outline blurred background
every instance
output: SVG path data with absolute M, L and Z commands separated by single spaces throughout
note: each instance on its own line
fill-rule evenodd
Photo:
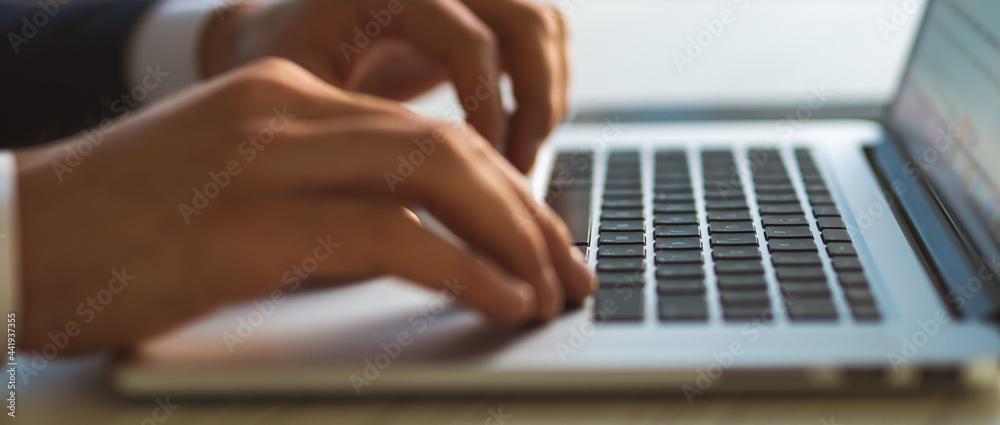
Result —
M 923 0 L 543 0 L 558 6 L 573 23 L 573 100 L 578 120 L 588 120 L 602 112 L 637 119 L 765 118 L 782 116 L 805 100 L 812 90 L 822 88 L 831 96 L 820 115 L 828 117 L 873 117 L 892 98 L 923 11 Z M 453 92 L 447 87 L 415 102 L 415 109 L 435 115 L 458 108 Z

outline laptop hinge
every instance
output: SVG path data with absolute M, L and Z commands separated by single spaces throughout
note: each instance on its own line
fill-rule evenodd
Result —
M 1000 258 L 985 258 L 969 243 L 946 206 L 918 167 L 907 167 L 906 161 L 899 151 L 896 143 L 886 141 L 866 149 L 867 156 L 878 177 L 883 190 L 896 217 L 935 284 L 939 293 L 954 316 L 971 320 L 983 320 L 1000 323 L 1000 279 L 997 275 L 1000 270 Z

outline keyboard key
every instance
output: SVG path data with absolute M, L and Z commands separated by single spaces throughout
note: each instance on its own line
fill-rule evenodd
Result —
M 708 309 L 703 296 L 688 296 L 661 296 L 659 302 L 659 316 L 662 321 L 702 321 L 707 319 L 708 315 Z
M 740 233 L 731 233 L 729 234 L 723 233 L 721 234 L 715 234 L 711 235 L 711 244 L 713 247 L 718 246 L 745 245 L 757 245 L 756 234 Z
M 710 185 L 705 188 L 704 193 L 704 198 L 712 200 L 745 200 L 743 189 L 741 185 L 718 185 L 720 186 Z
M 786 303 L 789 315 L 792 320 L 816 320 L 831 321 L 837 319 L 837 314 L 836 309 L 831 300 L 827 299 L 804 299 L 800 300 L 790 301 Z
M 831 205 L 821 205 L 813 207 L 813 215 L 817 217 L 823 217 L 827 216 L 838 217 L 840 216 L 839 212 L 835 206 Z
M 844 256 L 840 257 L 832 257 L 833 268 L 839 272 L 852 271 L 861 271 L 862 269 L 861 263 L 857 257 Z
M 717 282 L 720 289 L 727 290 L 749 290 L 753 289 L 762 290 L 767 288 L 767 284 L 763 275 L 717 275 Z
M 830 295 L 830 289 L 824 282 L 781 282 L 779 286 L 788 301 L 809 298 L 828 298 Z
M 809 196 L 809 200 L 810 204 L 815 205 L 834 205 L 833 199 L 830 195 L 822 194 L 815 194 L 811 193 Z
M 857 321 L 870 322 L 878 321 L 881 319 L 881 315 L 876 305 L 872 304 L 871 305 L 865 304 L 858 304 L 854 305 L 851 305 L 852 315 Z
M 606 220 L 601 222 L 600 227 L 600 231 L 644 231 L 644 223 L 640 220 Z
M 685 278 L 704 278 L 704 268 L 700 265 L 672 264 L 660 264 L 656 270 L 656 277 L 659 279 L 668 278 L 666 279 Z
M 760 290 L 740 291 L 725 290 L 720 292 L 720 299 L 723 306 L 754 306 L 763 308 L 769 306 L 770 302 L 769 294 L 765 291 Z
M 733 305 L 727 306 L 723 305 L 723 315 L 726 321 L 750 321 L 756 319 L 759 321 L 769 321 L 773 320 L 773 312 L 769 305 L 765 306 L 747 306 Z
M 603 196 L 605 200 L 616 199 L 641 199 L 643 195 L 642 189 L 611 189 L 604 191 Z
M 602 205 L 602 208 L 607 209 L 635 209 L 642 208 L 643 204 L 642 199 L 605 199 Z
M 657 225 L 654 229 L 654 237 L 696 236 L 700 236 L 700 228 L 696 225 Z
M 841 273 L 840 272 L 838 277 L 841 285 L 846 288 L 860 287 L 861 288 L 867 288 L 869 284 L 866 278 L 863 273 L 859 272 L 845 272 Z
M 598 250 L 598 257 L 645 257 L 645 247 L 640 244 L 637 245 L 633 244 L 628 245 L 607 245 L 601 246 Z
M 817 220 L 818 227 L 821 229 L 845 229 L 846 227 L 844 221 L 839 217 L 819 217 Z
M 644 232 L 635 231 L 631 232 L 601 232 L 599 238 L 599 243 L 602 244 L 643 244 L 645 241 L 645 236 Z
M 828 244 L 832 242 L 850 242 L 851 240 L 849 233 L 846 229 L 827 229 L 822 231 L 822 238 L 824 242 Z
M 696 214 L 671 214 L 659 213 L 654 215 L 654 224 L 698 224 L 698 219 Z
M 795 194 L 795 188 L 790 184 L 756 184 L 754 187 L 755 192 L 758 194 Z
M 765 236 L 767 239 L 778 238 L 812 238 L 813 236 L 811 229 L 807 226 L 771 226 L 765 228 Z
M 547 204 L 559 215 L 569 228 L 572 239 L 572 243 L 579 245 L 589 245 L 591 236 L 591 191 L 588 189 L 584 190 L 574 189 L 568 189 L 560 191 L 557 195 L 554 193 L 547 197 Z
M 763 267 L 760 261 L 756 260 L 720 260 L 715 262 L 715 269 L 718 274 L 759 274 L 763 273 Z
M 690 183 L 655 183 L 653 188 L 655 193 L 691 193 L 692 187 Z
M 696 263 L 701 264 L 703 261 L 702 251 L 698 250 L 668 250 L 656 252 L 655 259 L 656 263 L 660 264 L 665 263 Z
M 752 220 L 752 217 L 749 211 L 734 211 L 720 210 L 718 211 L 709 211 L 707 215 L 709 221 L 743 221 Z
M 644 262 L 642 258 L 606 257 L 598 260 L 597 271 L 636 271 L 644 269 Z
M 845 294 L 851 304 L 874 304 L 875 302 L 874 297 L 869 288 L 845 288 Z
M 775 252 L 772 256 L 772 263 L 776 266 L 819 266 L 822 264 L 819 256 L 813 252 Z
M 709 223 L 709 233 L 753 233 L 756 231 L 752 221 L 714 221 Z
M 760 259 L 761 255 L 759 250 L 757 247 L 743 246 L 719 246 L 713 248 L 712 253 L 713 258 L 717 260 L 724 259 Z
M 605 186 L 606 190 L 611 189 L 641 189 L 642 184 L 639 178 L 618 179 L 612 178 L 608 178 L 605 182 Z
M 792 215 L 762 215 L 762 222 L 765 227 L 773 226 L 808 225 L 808 221 L 804 215 L 798 214 Z
M 645 280 L 643 273 L 638 271 L 631 272 L 602 272 L 598 273 L 599 286 L 602 288 L 639 287 L 644 286 Z
M 689 192 L 687 193 L 654 193 L 653 201 L 657 203 L 662 202 L 682 202 L 689 203 L 694 201 L 694 195 Z
M 643 310 L 644 304 L 641 290 L 624 288 L 616 289 L 601 289 L 597 291 L 595 302 L 595 315 L 598 321 L 641 321 L 643 317 Z
M 793 203 L 798 202 L 797 196 L 793 193 L 771 194 L 766 193 L 762 193 L 757 195 L 757 202 L 761 204 L 784 203 Z
M 745 200 L 710 200 L 706 201 L 706 209 L 714 211 L 715 210 L 744 210 L 748 208 Z
M 760 214 L 793 214 L 802 213 L 801 205 L 797 204 L 763 204 L 759 205 Z
M 824 270 L 820 267 L 777 267 L 776 270 L 777 278 L 781 281 L 826 281 L 826 276 Z
M 696 211 L 695 205 L 692 203 L 654 203 L 654 212 L 659 213 L 692 213 Z
M 696 249 L 701 249 L 702 247 L 701 238 L 687 237 L 685 238 L 662 238 L 655 240 L 654 245 L 656 250 Z
M 827 243 L 827 250 L 830 256 L 856 256 L 857 253 L 853 245 L 849 243 L 839 242 Z
M 635 209 L 631 210 L 602 210 L 602 219 L 606 219 L 613 220 L 617 219 L 626 220 L 643 219 L 643 211 L 640 209 Z
M 805 184 L 805 188 L 808 194 L 829 194 L 828 189 L 825 184 L 818 184 L 812 183 L 814 184 Z
M 657 291 L 659 294 L 682 295 L 700 295 L 705 293 L 706 288 L 703 280 L 697 279 L 660 279 L 657 283 Z
M 815 243 L 809 239 L 771 239 L 767 242 L 770 252 L 791 251 L 816 251 L 817 249 Z

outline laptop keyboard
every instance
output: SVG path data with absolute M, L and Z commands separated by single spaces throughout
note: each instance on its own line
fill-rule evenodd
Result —
M 696 186 L 687 150 L 676 149 L 653 152 L 651 186 L 643 176 L 643 161 L 639 150 L 610 151 L 605 158 L 605 167 L 593 167 L 596 156 L 591 152 L 560 152 L 556 157 L 546 201 L 568 222 L 576 245 L 585 252 L 596 250 L 599 286 L 593 306 L 597 321 L 643 322 L 649 315 L 662 322 L 708 322 L 714 315 L 726 322 L 769 321 L 781 315 L 792 322 L 839 321 L 877 322 L 882 318 L 843 220 L 820 172 L 807 148 L 793 149 L 794 164 L 786 164 L 778 149 L 750 149 L 745 152 L 749 175 L 741 175 L 734 150 L 702 150 L 695 155 L 701 172 Z M 590 205 L 595 189 L 595 168 L 605 170 L 599 208 Z M 801 199 L 787 167 L 796 167 L 805 199 Z M 596 236 L 591 234 L 593 220 L 598 220 Z M 655 301 L 647 303 L 648 296 L 655 294 Z

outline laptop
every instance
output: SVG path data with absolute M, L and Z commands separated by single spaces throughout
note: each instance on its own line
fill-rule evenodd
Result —
M 134 349 L 117 360 L 110 380 L 121 394 L 211 397 L 260 396 L 512 395 L 666 393 L 696 398 L 731 392 L 864 392 L 971 391 L 998 388 L 1000 351 L 998 270 L 1000 266 L 1000 60 L 1000 3 L 986 0 L 931 1 L 897 95 L 881 121 L 814 119 L 831 98 L 818 87 L 780 120 L 691 122 L 575 122 L 562 126 L 544 148 L 530 182 L 538 199 L 549 203 L 571 227 L 576 247 L 586 254 L 601 283 L 594 296 L 549 323 L 518 329 L 499 327 L 453 302 L 461 281 L 436 294 L 391 278 L 320 291 L 290 287 L 268 298 L 232 308 Z

